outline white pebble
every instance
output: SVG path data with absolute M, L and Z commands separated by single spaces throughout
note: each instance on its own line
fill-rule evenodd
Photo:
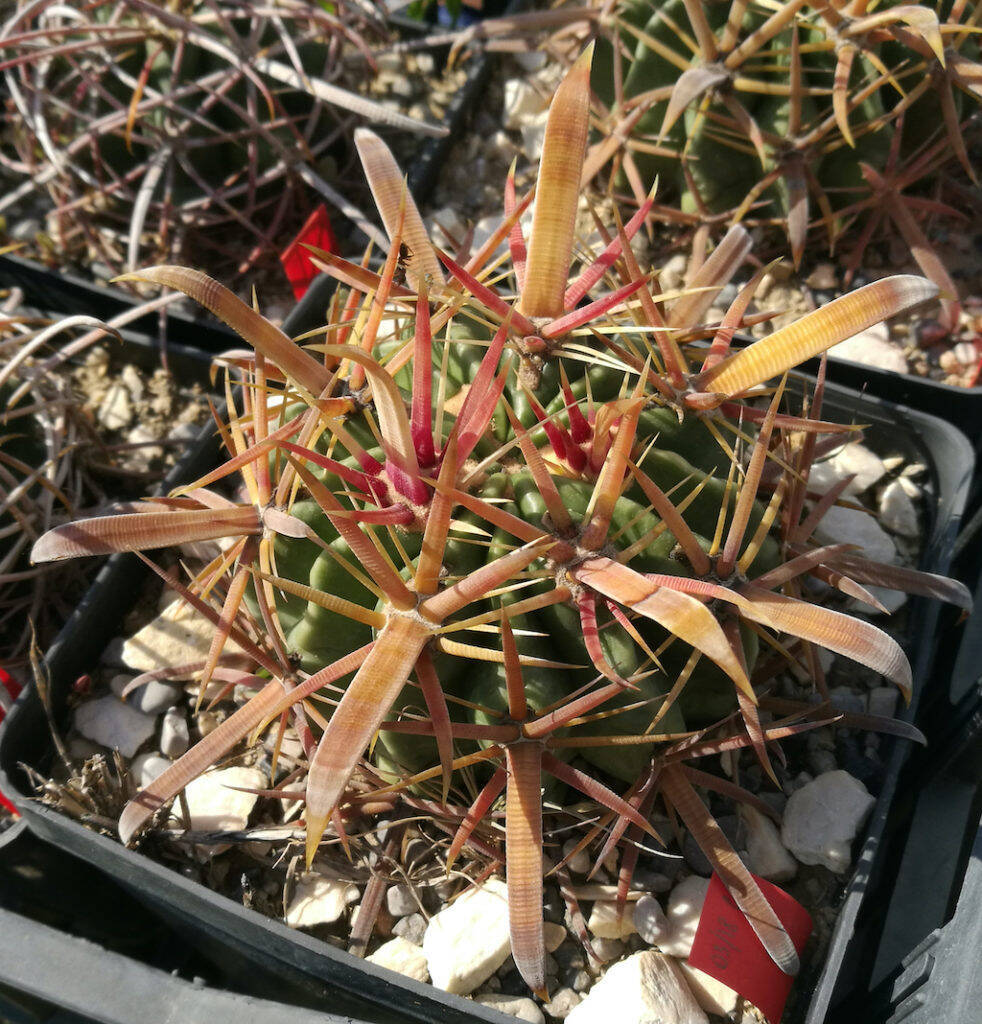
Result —
M 673 889 L 669 897 L 667 915 L 671 930 L 667 939 L 658 943 L 658 947 L 664 952 L 683 959 L 688 957 L 691 951 L 709 884 L 709 879 L 693 875 L 678 883 Z
M 245 828 L 258 796 L 242 789 L 260 789 L 265 787 L 266 779 L 263 773 L 254 768 L 233 767 L 209 772 L 193 780 L 184 790 L 192 830 L 206 832 L 239 831 Z
M 746 833 L 745 843 L 747 866 L 753 873 L 775 882 L 788 881 L 797 875 L 797 863 L 782 843 L 778 829 L 771 820 L 754 807 L 740 804 L 738 813 L 744 824 Z
M 635 927 L 642 939 L 650 945 L 657 946 L 668 939 L 671 930 L 671 926 L 660 903 L 654 896 L 644 895 L 634 906 L 633 916 Z
M 820 864 L 839 874 L 846 872 L 851 864 L 851 843 L 876 802 L 863 784 L 842 769 L 824 773 L 791 794 L 785 809 L 781 836 L 784 844 L 801 863 L 813 865 Z
M 506 883 L 492 878 L 482 886 L 471 889 L 431 919 L 425 933 L 423 947 L 433 985 L 445 991 L 465 995 L 474 991 L 504 963 L 511 951 Z
M 382 945 L 375 953 L 366 958 L 369 962 L 420 982 L 428 982 L 429 974 L 426 959 L 421 948 L 400 936 L 396 937 Z
M 172 759 L 178 758 L 187 751 L 189 744 L 189 728 L 183 712 L 174 706 L 168 710 L 164 716 L 161 729 L 160 746 L 161 752 Z
M 597 900 L 593 905 L 587 925 L 588 930 L 595 936 L 599 938 L 608 938 L 621 939 L 637 932 L 633 919 L 632 907 L 626 902 L 620 906 L 616 900 Z
M 157 718 L 142 713 L 122 702 L 114 694 L 82 703 L 75 711 L 75 726 L 84 737 L 110 749 L 118 749 L 124 757 L 132 757 L 143 743 L 153 735 Z
M 920 533 L 917 512 L 911 499 L 903 485 L 898 479 L 887 485 L 880 496 L 879 507 L 881 521 L 886 528 L 905 537 L 917 537 Z
M 352 883 L 313 872 L 304 875 L 297 881 L 284 919 L 289 926 L 297 928 L 333 923 L 341 917 L 348 905 L 358 899 L 359 889 Z
M 708 1024 L 708 1019 L 691 993 L 678 965 L 673 959 L 653 950 L 644 950 L 611 967 L 567 1017 L 568 1024 L 683 1024 Z
M 208 654 L 215 628 L 209 621 L 191 606 L 179 600 L 171 603 L 154 619 L 123 644 L 122 660 L 130 668 L 140 672 L 166 668 L 176 668 L 204 660 Z M 234 641 L 228 640 L 224 648 L 225 654 L 241 651 Z
M 149 752 L 137 756 L 130 764 L 130 772 L 138 784 L 140 789 L 146 788 L 170 766 L 171 762 L 156 752 Z
M 531 1024 L 544 1024 L 545 1019 L 542 1011 L 531 998 L 511 995 L 500 993 L 490 993 L 476 996 L 474 1001 L 479 1004 L 493 1008 L 500 1012 Z

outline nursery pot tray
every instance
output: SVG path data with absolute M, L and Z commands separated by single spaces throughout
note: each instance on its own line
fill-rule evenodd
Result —
M 0 729 L 0 787 L 12 798 L 36 835 L 99 867 L 163 917 L 203 953 L 218 960 L 244 992 L 255 991 L 256 983 L 276 981 L 281 998 L 391 1024 L 437 1021 L 458 1024 L 478 1020 L 505 1024 L 510 1019 L 488 1008 L 383 970 L 216 894 L 193 881 L 35 801 L 21 763 L 43 772 L 51 762 L 52 744 L 42 707 L 33 686 L 25 690 Z M 826 391 L 826 412 L 835 418 L 869 425 L 867 444 L 920 461 L 927 465 L 936 506 L 928 511 L 921 566 L 942 574 L 948 568 L 974 465 L 972 447 L 958 430 L 939 419 L 831 384 Z M 108 641 L 117 633 L 146 572 L 132 554 L 111 557 L 46 656 L 55 715 L 63 720 L 72 681 L 95 664 Z M 885 745 L 886 774 L 846 889 L 826 959 L 805 972 L 796 985 L 797 998 L 787 1017 L 815 1024 L 824 1021 L 864 896 L 878 868 L 880 840 L 910 743 L 897 740 Z M 911 600 L 911 634 L 906 643 L 914 673 L 914 699 L 905 716 L 913 722 L 921 692 L 933 661 L 939 605 L 935 601 Z M 203 471 L 217 456 L 212 442 L 203 441 L 173 472 L 169 486 Z

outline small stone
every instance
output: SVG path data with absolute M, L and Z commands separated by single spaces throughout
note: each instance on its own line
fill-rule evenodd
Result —
M 837 770 L 823 773 L 790 796 L 785 812 L 781 835 L 783 843 L 800 862 L 813 865 L 820 864 L 839 875 L 848 870 L 851 862 L 851 843 L 876 802 L 863 784 L 845 771 Z
M 148 683 L 135 689 L 126 699 L 128 704 L 146 714 L 157 715 L 176 704 L 181 698 L 183 694 L 183 687 L 167 684 L 157 680 L 153 680 Z
M 738 813 L 745 829 L 744 847 L 746 851 L 747 867 L 754 873 L 774 882 L 788 881 L 797 875 L 797 864 L 781 841 L 779 832 L 773 821 L 754 807 L 747 805 L 740 805 Z
M 193 780 L 184 791 L 190 817 L 190 826 L 193 831 L 209 832 L 238 831 L 244 829 L 257 799 L 257 795 L 243 790 L 264 788 L 267 780 L 263 773 L 254 768 L 233 767 L 208 772 Z
M 899 691 L 893 687 L 878 687 L 871 690 L 868 695 L 868 713 L 872 715 L 890 718 L 894 717 L 899 697 Z
M 124 704 L 114 694 L 82 703 L 75 711 L 75 726 L 84 737 L 110 749 L 118 749 L 124 757 L 132 757 L 143 743 L 154 734 L 156 723 L 155 717 L 146 715 Z
M 164 716 L 161 729 L 160 744 L 161 752 L 172 759 L 176 759 L 185 753 L 189 746 L 190 739 L 188 723 L 182 711 L 176 707 L 169 710 Z
M 480 219 L 475 225 L 472 246 L 474 252 L 484 246 L 501 225 L 503 219 L 497 215 L 490 215 Z M 502 251 L 507 245 L 507 241 L 503 238 L 496 251 Z
M 863 444 L 859 443 L 851 443 L 846 445 L 829 460 L 840 478 L 851 475 L 855 477 L 846 491 L 858 494 L 875 485 L 887 472 L 887 468 L 882 459 Z
M 139 755 L 133 759 L 129 765 L 130 773 L 137 782 L 141 790 L 146 788 L 171 765 L 170 761 L 156 752 L 150 752 Z
M 908 373 L 908 364 L 902 348 L 889 340 L 889 332 L 881 323 L 832 347 L 829 351 L 830 356 L 898 373 Z
M 739 1009 L 743 1001 L 741 996 L 735 991 L 716 979 L 683 961 L 679 965 L 690 991 L 702 1009 L 707 1013 L 728 1017 Z M 749 1016 L 746 1020 L 753 1020 Z
M 566 928 L 559 924 L 548 921 L 544 923 L 544 936 L 546 951 L 551 954 L 556 952 L 566 939 L 568 934 Z
M 284 919 L 289 926 L 299 928 L 333 923 L 340 919 L 348 905 L 359 898 L 359 888 L 352 883 L 310 871 L 297 881 Z
M 693 875 L 678 883 L 673 889 L 669 897 L 667 915 L 671 931 L 667 939 L 658 943 L 658 947 L 661 951 L 683 959 L 687 958 L 691 951 L 709 884 L 709 879 Z
M 686 254 L 676 254 L 668 260 L 659 272 L 659 287 L 662 292 L 673 291 L 682 286 L 688 260 Z
M 840 686 L 829 689 L 829 695 L 837 709 L 849 713 L 862 714 L 866 712 L 866 701 L 863 695 L 847 687 Z
M 543 1004 L 543 1010 L 549 1016 L 563 1021 L 582 1000 L 582 996 L 571 987 L 562 987 L 555 992 L 547 1003 Z
M 953 347 L 952 352 L 958 362 L 964 366 L 975 366 L 979 359 L 979 353 L 975 346 L 970 342 L 959 342 Z
M 813 271 L 806 279 L 805 283 L 812 289 L 820 291 L 829 291 L 837 287 L 838 284 L 835 265 L 829 262 L 823 262 L 816 265 Z
M 113 383 L 107 390 L 96 413 L 96 417 L 99 423 L 108 430 L 119 430 L 128 426 L 133 416 L 133 409 L 129 392 L 123 383 Z
M 626 1024 L 710 1024 L 689 989 L 679 967 L 674 960 L 654 950 L 646 950 L 637 953 L 610 968 L 582 1002 L 574 1008 L 566 1019 L 571 1024 L 610 1024 L 617 1021 Z
M 581 969 L 572 972 L 570 982 L 570 986 L 576 993 L 582 993 L 588 990 L 591 986 L 593 982 L 593 977 L 588 971 Z
M 510 954 L 510 937 L 506 883 L 492 878 L 482 886 L 468 890 L 451 905 L 438 913 L 431 919 L 425 933 L 423 945 L 432 981 L 436 987 L 455 994 L 467 995 L 481 984 L 503 964 Z
M 130 668 L 140 672 L 182 667 L 202 661 L 207 657 L 214 633 L 214 625 L 191 606 L 179 599 L 170 604 L 155 618 L 124 643 L 121 660 Z M 223 653 L 240 653 L 241 649 L 234 641 L 228 640 Z
M 422 944 L 427 925 L 426 918 L 419 912 L 400 919 L 392 927 L 393 934 L 399 936 L 416 945 Z
M 621 905 L 615 900 L 596 900 L 593 905 L 587 925 L 590 932 L 598 938 L 607 938 L 622 939 L 637 932 L 633 919 L 632 908 L 626 903 Z
M 575 854 L 566 861 L 566 865 L 572 874 L 585 874 L 590 870 L 591 864 L 591 859 L 585 848 Z M 572 850 L 574 850 L 578 844 L 578 840 L 571 838 L 564 843 L 562 847 L 562 853 L 564 858 L 569 856 Z
M 508 129 L 520 129 L 533 118 L 537 117 L 547 110 L 550 98 L 540 95 L 533 85 L 523 78 L 511 78 L 504 83 L 504 113 L 503 126 Z
M 665 914 L 659 901 L 653 896 L 645 895 L 634 905 L 633 917 L 635 928 L 642 939 L 650 945 L 656 946 L 668 939 L 671 930 L 671 926 Z
M 482 1005 L 494 1008 L 499 1012 L 509 1015 L 532 1024 L 544 1024 L 544 1016 L 542 1011 L 531 998 L 519 997 L 498 993 L 496 993 L 475 996 L 474 1001 Z
M 618 959 L 623 953 L 625 948 L 624 944 L 621 940 L 612 938 L 594 938 L 591 943 L 593 950 L 600 962 L 605 963 Z
M 822 544 L 850 543 L 860 545 L 862 557 L 876 561 L 891 564 L 897 560 L 897 550 L 893 540 L 872 515 L 860 510 L 838 506 L 833 506 L 826 511 L 816 529 L 815 537 Z
M 421 948 L 402 937 L 398 936 L 383 945 L 373 954 L 366 958 L 369 962 L 400 974 L 419 982 L 425 982 L 430 978 L 425 956 Z
M 168 439 L 172 441 L 189 443 L 195 441 L 201 429 L 200 425 L 193 423 L 188 422 L 178 424 L 172 429 L 168 435 Z
M 404 917 L 419 912 L 420 906 L 409 885 L 401 883 L 389 887 L 386 896 L 386 902 L 389 912 L 396 917 Z
M 143 397 L 145 388 L 143 380 L 138 370 L 131 364 L 127 364 L 123 368 L 120 374 L 120 379 L 127 389 L 134 402 L 140 402 Z
M 920 533 L 917 512 L 911 499 L 899 479 L 887 484 L 880 496 L 879 509 L 882 524 L 889 530 L 906 537 L 918 537 Z
M 544 112 L 531 119 L 521 127 L 522 145 L 525 155 L 530 157 L 541 152 L 549 112 Z

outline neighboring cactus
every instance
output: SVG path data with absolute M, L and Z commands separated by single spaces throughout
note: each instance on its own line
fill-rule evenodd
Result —
M 574 5 L 489 23 L 461 35 L 461 45 L 475 36 L 524 36 L 561 27 L 544 46 L 551 52 L 567 53 L 571 41 L 593 38 L 599 45 L 593 73 L 596 135 L 585 164 L 584 185 L 613 160 L 619 183 L 640 207 L 657 178 L 667 199 L 683 212 L 662 206 L 659 216 L 702 223 L 783 225 L 795 266 L 801 262 L 810 228 L 820 228 L 833 250 L 843 233 L 855 227 L 860 249 L 886 213 L 923 272 L 942 292 L 942 321 L 949 331 L 958 325 L 957 289 L 918 223 L 918 213 L 958 216 L 929 192 L 920 198 L 898 197 L 899 190 L 956 160 L 975 183 L 977 177 L 964 141 L 962 121 L 982 97 L 982 64 L 978 63 L 977 10 L 963 0 L 936 5 L 884 3 L 870 13 L 868 0 L 701 3 L 697 0 L 626 0 L 609 10 Z
M 381 240 L 354 203 L 333 184 L 352 150 L 343 146 L 349 114 L 428 134 L 444 131 L 404 116 L 345 88 L 344 60 L 371 58 L 365 39 L 379 41 L 388 37 L 381 6 L 344 2 L 327 7 L 313 0 L 257 5 L 234 0 L 165 4 L 118 0 L 73 6 L 49 2 L 20 2 L 0 27 L 0 63 L 7 92 L 7 135 L 17 154 L 5 156 L 5 167 L 27 181 L 0 200 L 0 212 L 11 209 L 35 188 L 46 187 L 54 203 L 58 235 L 52 242 L 62 257 L 103 262 L 118 273 L 153 260 L 194 257 L 197 263 L 238 274 L 276 253 L 298 224 L 297 215 L 316 193 Z
M 867 561 L 848 545 L 817 547 L 811 534 L 840 491 L 817 500 L 807 481 L 820 435 L 846 436 L 851 428 L 821 421 L 821 382 L 803 418 L 782 410 L 786 386 L 765 384 L 840 340 L 936 295 L 935 286 L 917 277 L 880 280 L 733 355 L 728 349 L 759 277 L 742 291 L 718 328 L 703 325 L 705 310 L 748 253 L 748 235 L 737 226 L 704 264 L 695 288 L 673 301 L 652 293 L 628 243 L 644 210 L 569 284 L 589 97 L 589 52 L 577 61 L 554 97 L 544 145 L 531 238 L 526 246 L 519 218 L 533 197 L 518 198 L 508 178 L 503 225 L 464 266 L 432 247 L 388 150 L 367 132 L 357 142 L 392 245 L 381 274 L 326 254 L 321 261 L 343 284 L 314 343 L 302 347 L 201 272 L 163 266 L 133 276 L 187 292 L 233 326 L 255 348 L 255 359 L 237 360 L 245 386 L 220 428 L 231 458 L 215 471 L 137 512 L 80 522 L 47 533 L 33 548 L 38 561 L 224 537 L 232 544 L 187 584 L 154 567 L 216 630 L 200 683 L 203 692 L 231 636 L 256 666 L 253 674 L 222 669 L 228 691 L 240 677 L 256 694 L 130 802 L 118 824 L 127 843 L 197 775 L 271 724 L 293 722 L 307 756 L 305 828 L 308 864 L 329 827 L 346 844 L 345 822 L 369 803 L 399 795 L 456 834 L 450 852 L 506 861 L 514 960 L 531 989 L 544 995 L 542 788 L 545 774 L 599 805 L 585 843 L 601 840 L 601 856 L 633 830 L 653 831 L 646 816 L 660 794 L 703 846 L 774 960 L 790 974 L 798 967 L 794 945 L 692 786 L 740 790 L 684 763 L 721 749 L 750 748 L 770 775 L 769 745 L 821 722 L 762 723 L 752 676 L 758 638 L 814 667 L 816 687 L 825 692 L 814 643 L 880 671 L 909 694 L 911 670 L 898 644 L 874 625 L 806 601 L 801 577 L 814 576 L 875 606 L 864 582 L 969 603 L 966 588 L 947 579 Z M 486 820 L 506 782 L 504 851 Z M 238 471 L 246 485 L 235 502 L 211 488 Z M 508 238 L 517 302 L 494 253 Z M 626 848 L 620 885 L 626 894 L 638 849 Z M 575 752 L 602 770 L 590 775 L 563 760 Z M 584 306 L 580 300 L 605 278 L 614 289 Z M 708 349 L 681 344 L 707 336 Z

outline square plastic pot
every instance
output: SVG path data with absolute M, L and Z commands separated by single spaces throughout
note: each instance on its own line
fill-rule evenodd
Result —
M 0 731 L 0 786 L 16 803 L 33 833 L 95 865 L 156 911 L 200 950 L 239 978 L 244 992 L 259 979 L 274 980 L 283 994 L 308 1006 L 312 998 L 337 1011 L 380 1022 L 506 1023 L 509 1019 L 487 1008 L 385 971 L 221 897 L 142 855 L 34 801 L 20 763 L 43 769 L 50 763 L 51 743 L 42 708 L 32 688 L 19 698 Z M 900 452 L 927 465 L 935 506 L 929 511 L 921 568 L 940 573 L 947 571 L 974 466 L 972 447 L 958 430 L 935 418 L 832 385 L 827 390 L 826 409 L 835 418 L 869 424 L 867 443 L 886 452 Z M 834 934 L 824 962 L 812 966 L 798 981 L 796 1002 L 785 1018 L 817 1024 L 825 1020 L 844 960 L 848 957 L 858 913 L 881 859 L 880 842 L 910 744 L 896 739 L 885 745 L 886 774 L 840 908 Z M 133 555 L 111 557 L 47 656 L 56 715 L 64 718 L 71 681 L 95 664 L 107 642 L 115 635 L 142 582 L 143 571 Z M 911 600 L 911 631 L 905 643 L 914 670 L 914 699 L 905 716 L 912 721 L 934 658 L 938 602 Z M 203 443 L 178 469 L 185 479 L 203 471 L 216 453 Z

